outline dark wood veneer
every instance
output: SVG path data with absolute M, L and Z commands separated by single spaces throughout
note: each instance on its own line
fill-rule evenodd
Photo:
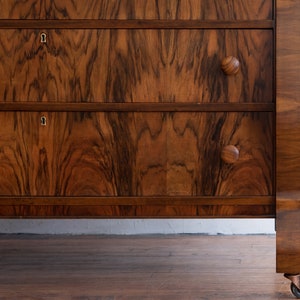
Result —
M 0 19 L 52 19 L 56 20 L 97 19 L 128 20 L 133 19 L 143 20 L 151 19 L 174 20 L 178 19 L 183 20 L 205 20 L 209 21 L 216 20 L 220 21 L 237 20 L 262 20 L 273 19 L 273 4 L 271 0 L 226 0 L 226 5 L 224 5 L 224 0 L 216 0 L 212 1 L 202 0 L 181 0 L 177 1 L 161 0 L 84 0 L 63 1 L 61 0 L 41 1 L 37 0 L 25 1 L 18 1 L 0 0 L 1 9 L 0 14 Z
M 277 197 L 276 201 L 277 205 L 276 223 L 277 233 L 277 272 L 296 274 L 300 272 L 300 191 L 300 145 L 299 141 L 300 131 L 300 125 L 299 121 L 300 111 L 300 83 L 299 79 L 300 69 L 300 42 L 299 38 L 300 34 L 300 1 L 281 0 L 277 2 L 277 103 L 276 125 L 277 129 L 276 155 L 277 159 Z
M 177 112 L 173 113 L 137 112 L 92 113 L 76 112 L 1 112 L 0 168 L 0 195 L 23 195 L 90 196 L 105 195 L 109 196 L 190 195 L 273 195 L 273 168 L 272 113 L 267 112 L 237 113 L 231 112 L 213 113 Z M 235 164 L 222 163 L 221 154 L 223 147 L 230 144 L 237 145 L 241 156 Z M 40 116 L 46 116 L 47 126 L 40 126 Z
M 7 59 L 0 59 L 0 102 L 57 102 L 70 103 L 116 102 L 152 102 L 235 103 L 274 103 L 273 82 L 273 30 L 265 30 L 145 30 L 14 30 L 0 30 L 0 50 Z M 221 66 L 222 60 L 229 54 L 236 56 L 240 63 L 240 72 L 234 76 L 224 75 Z M 41 43 L 40 32 L 47 33 L 47 43 Z
M 275 111 L 274 92 L 274 6 L 272 0 L 228 0 L 226 7 L 222 0 L 209 1 L 203 0 L 160 1 L 150 0 L 28 1 L 13 1 L 0 0 L 0 118 L 0 215 L 12 217 L 274 217 L 274 115 Z M 221 67 L 222 59 L 231 55 L 237 57 L 240 64 L 239 72 L 234 76 L 224 74 Z M 228 145 L 233 145 L 239 150 L 239 158 L 231 163 L 221 160 L 222 150 Z
M 235 21 L 217 21 L 181 20 L 159 20 L 155 19 L 151 20 L 58 20 L 3 20 L 2 22 L 0 18 L 0 29 L 12 29 L 16 28 L 29 29 L 54 29 L 52 28 L 61 29 L 272 29 L 274 26 L 274 21 L 270 20 L 250 21 L 252 20 L 241 21 L 243 20 Z
M 67 197 L 22 197 L 0 198 L 0 217 L 7 217 L 14 218 L 18 217 L 27 218 L 36 218 L 40 217 L 47 218 L 109 218 L 134 218 L 138 217 L 147 218 L 164 218 L 172 216 L 172 218 L 191 218 L 214 217 L 230 218 L 233 216 L 243 218 L 267 218 L 275 216 L 274 197 L 270 196 L 252 197 L 175 197 L 170 197 Z
M 167 103 L 152 103 L 146 102 L 124 103 L 113 102 L 111 103 L 79 103 L 47 102 L 47 105 L 43 102 L 7 102 L 1 103 L 1 111 L 26 111 L 39 112 L 37 111 L 58 112 L 115 112 L 275 112 L 275 103 L 215 103 L 218 101 L 213 101 L 213 103 L 173 103 L 175 102 Z

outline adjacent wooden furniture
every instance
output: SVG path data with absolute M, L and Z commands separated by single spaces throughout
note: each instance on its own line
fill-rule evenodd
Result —
M 299 28 L 295 29 L 300 7 L 295 1 L 283 0 L 274 1 L 270 0 L 181 0 L 111 0 L 65 1 L 59 0 L 39 1 L 35 0 L 25 1 L 0 0 L 0 217 L 17 217 L 91 217 L 127 217 L 276 217 L 276 196 L 277 194 L 278 271 L 286 273 L 300 271 L 299 257 L 292 261 L 287 258 L 292 248 L 296 257 L 299 252 L 293 237 L 297 237 L 297 218 L 298 212 L 297 183 L 297 132 L 297 80 L 299 43 L 297 39 Z M 276 53 L 275 44 L 276 32 L 278 49 Z M 286 242 L 289 233 L 292 241 Z
M 299 273 L 300 269 L 300 194 L 299 190 L 300 170 L 300 152 L 299 137 L 300 129 L 299 125 L 300 99 L 300 41 L 299 37 L 300 33 L 300 1 L 280 0 L 277 4 L 277 68 L 276 77 L 277 81 L 276 118 L 276 133 L 277 139 L 276 146 L 277 168 L 277 190 L 276 194 L 277 214 L 276 218 L 277 240 L 277 271 L 287 273 L 287 277 L 292 280 L 292 291 L 300 299 L 300 275 L 294 275 Z

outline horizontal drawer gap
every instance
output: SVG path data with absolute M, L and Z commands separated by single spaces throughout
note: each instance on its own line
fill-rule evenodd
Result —
M 271 196 L 236 196 L 232 197 L 212 196 L 155 196 L 148 197 L 144 196 L 120 197 L 116 196 L 100 197 L 63 197 L 59 196 L 47 197 L 6 197 L 0 196 L 0 206 L 15 205 L 37 205 L 41 206 L 48 205 L 94 206 L 119 205 L 164 205 L 174 206 L 189 205 L 220 205 L 233 206 L 240 205 L 238 206 L 259 205 L 275 205 L 275 197 Z
M 150 102 L 144 103 L 139 102 L 133 103 L 70 103 L 36 102 L 4 102 L 0 104 L 0 111 L 51 111 L 74 112 L 82 111 L 85 112 L 272 112 L 276 109 L 274 103 L 148 103 Z
M 69 20 L 30 20 L 8 19 L 0 20 L 0 28 L 5 29 L 23 28 L 24 29 L 69 29 L 270 29 L 274 28 L 274 20 L 239 20 L 227 21 L 211 20 L 207 21 L 199 20 L 89 20 L 85 19 Z

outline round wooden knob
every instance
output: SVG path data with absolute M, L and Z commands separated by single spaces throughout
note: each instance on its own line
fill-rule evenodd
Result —
M 222 60 L 221 67 L 223 71 L 226 75 L 234 75 L 238 73 L 240 66 L 239 60 L 235 57 L 231 56 L 227 56 Z
M 227 145 L 222 149 L 221 156 L 222 160 L 226 163 L 231 163 L 231 164 L 236 162 L 239 158 L 239 150 L 233 145 Z

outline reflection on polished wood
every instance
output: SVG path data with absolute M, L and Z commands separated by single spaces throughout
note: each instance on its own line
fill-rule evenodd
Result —
M 22 213 L 27 216 L 57 216 L 58 212 L 63 216 L 130 216 L 164 217 L 231 216 L 274 216 L 274 203 L 250 203 L 236 202 L 240 207 L 227 203 L 225 197 L 230 201 L 233 197 L 250 198 L 256 195 L 260 200 L 267 196 L 269 201 L 273 199 L 273 144 L 272 113 L 155 113 L 90 113 L 78 112 L 74 113 L 56 112 L 1 112 L 0 117 L 1 122 L 0 159 L 0 195 L 8 197 L 40 197 L 41 204 L 29 212 L 26 208 L 12 209 L 8 216 L 18 216 Z M 112 208 L 102 206 L 117 203 L 101 202 L 101 197 L 142 197 L 161 197 L 161 202 L 155 207 L 128 207 Z M 170 202 L 174 196 L 191 197 L 204 196 L 223 196 L 225 206 L 212 211 L 213 202 L 198 207 L 201 203 L 187 201 L 176 207 L 169 202 L 169 208 L 158 207 L 167 204 L 162 197 L 169 197 Z M 52 212 L 45 206 L 42 197 L 81 197 L 81 213 L 76 212 L 79 208 L 52 207 Z M 222 147 L 229 144 L 239 145 L 239 160 L 234 164 L 227 164 L 221 160 Z M 88 210 L 84 209 L 86 196 L 97 197 L 101 208 L 92 207 Z M 46 126 L 39 125 L 41 116 L 46 117 L 47 121 Z M 120 200 L 118 205 L 128 205 Z M 2 213 L 9 212 L 2 207 Z M 69 205 L 65 202 L 56 205 Z
M 229 29 L 215 30 L 161 29 L 151 30 L 131 29 L 79 29 L 46 29 L 47 43 L 41 43 L 40 39 L 41 29 L 0 29 L 0 54 L 11 59 L 0 60 L 0 102 L 46 102 L 71 103 L 117 102 L 182 103 L 246 103 L 273 103 L 273 38 L 272 29 L 268 30 L 259 29 L 253 30 Z M 241 66 L 240 71 L 236 76 L 227 76 L 222 72 L 221 63 L 227 52 L 238 57 Z
M 248 217 L 274 217 L 275 210 L 274 179 L 274 44 L 275 14 L 272 0 L 227 0 L 225 6 L 223 0 L 185 0 L 175 1 L 138 0 L 36 1 L 0 1 L 0 57 L 0 93 L 0 217 Z M 224 75 L 221 65 L 223 58 L 232 55 L 239 61 L 239 72 L 234 76 Z M 239 159 L 232 165 L 221 160 L 221 153 L 226 145 L 235 145 L 239 151 Z
M 0 156 L 0 196 L 7 196 L 171 196 L 271 196 L 273 192 L 273 153 L 272 113 L 110 113 L 72 113 L 0 112 L 1 125 Z M 223 147 L 228 144 L 239 145 L 239 160 L 233 165 L 222 163 L 221 154 Z M 40 126 L 40 116 L 47 117 L 47 126 Z
M 124 237 L 108 236 L 9 236 L 1 235 L 0 240 L 0 290 L 2 299 L 61 299 L 99 299 L 112 300 L 116 299 L 135 300 L 147 299 L 172 300 L 202 300 L 207 299 L 242 300 L 267 300 L 280 299 L 291 300 L 292 296 L 289 288 L 289 282 L 280 274 L 275 274 L 275 236 L 147 236 Z

